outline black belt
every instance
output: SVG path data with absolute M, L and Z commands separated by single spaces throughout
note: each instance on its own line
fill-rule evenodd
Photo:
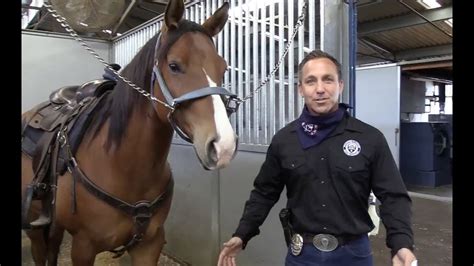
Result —
M 346 244 L 351 241 L 355 240 L 363 236 L 364 235 L 341 235 L 339 236 L 333 235 L 338 241 L 338 246 L 342 246 Z M 301 234 L 303 239 L 303 243 L 313 243 L 314 236 L 318 235 L 316 234 Z

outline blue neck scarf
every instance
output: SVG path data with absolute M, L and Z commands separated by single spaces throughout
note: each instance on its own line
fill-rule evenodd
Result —
M 303 149 L 307 149 L 314 146 L 318 144 L 322 141 L 335 129 L 337 125 L 343 118 L 346 111 L 349 106 L 341 102 L 338 109 L 334 112 L 325 115 L 319 116 L 315 116 L 310 113 L 306 105 L 304 107 L 301 115 L 297 120 L 297 134 L 301 145 Z

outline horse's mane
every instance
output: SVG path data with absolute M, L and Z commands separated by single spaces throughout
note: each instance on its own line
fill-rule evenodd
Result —
M 119 79 L 115 87 L 107 99 L 102 102 L 91 121 L 89 132 L 94 134 L 93 139 L 97 136 L 101 128 L 107 120 L 110 120 L 110 126 L 107 141 L 105 147 L 108 151 L 112 145 L 119 147 L 128 126 L 131 114 L 136 105 L 140 105 L 151 104 L 151 101 L 132 88 L 123 81 Z M 154 61 L 156 41 L 159 35 L 158 33 L 145 44 L 126 67 L 122 70 L 120 74 L 130 80 L 144 90 L 149 92 L 151 85 L 151 75 Z M 202 32 L 211 38 L 205 29 L 199 24 L 184 19 L 179 22 L 177 29 L 168 31 L 166 39 L 161 38 L 161 42 L 157 56 L 159 62 L 162 62 L 172 45 L 186 32 Z

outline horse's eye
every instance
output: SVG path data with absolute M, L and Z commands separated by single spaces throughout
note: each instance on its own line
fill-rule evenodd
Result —
M 170 70 L 175 73 L 177 73 L 181 72 L 181 70 L 178 64 L 174 63 L 170 63 L 169 66 Z

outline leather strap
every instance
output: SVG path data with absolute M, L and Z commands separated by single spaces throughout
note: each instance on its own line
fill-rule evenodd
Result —
M 333 235 L 338 241 L 338 246 L 342 246 L 348 243 L 349 242 L 359 238 L 363 236 L 361 235 L 349 235 L 337 236 Z M 302 234 L 303 239 L 303 243 L 312 243 L 314 238 L 315 234 Z
M 23 139 L 24 135 L 26 129 L 30 124 L 32 120 L 40 110 L 44 108 L 50 104 L 48 101 L 38 104 L 35 108 L 34 112 L 27 121 L 22 120 L 22 131 L 21 135 Z
M 121 248 L 110 251 L 115 253 L 114 258 L 120 257 L 125 251 L 139 243 L 145 234 L 152 216 L 153 216 L 155 212 L 163 201 L 173 193 L 174 181 L 172 175 L 169 181 L 164 192 L 158 196 L 151 202 L 146 200 L 136 202 L 135 204 L 131 204 L 124 201 L 113 196 L 99 187 L 82 172 L 74 158 L 72 157 L 70 161 L 69 168 L 73 176 L 73 179 L 77 178 L 80 183 L 87 189 L 87 191 L 96 197 L 105 202 L 109 205 L 132 216 L 134 225 L 133 236 L 131 240 Z M 73 184 L 75 183 L 74 179 Z
M 159 206 L 160 203 L 171 193 L 173 189 L 174 183 L 173 179 L 171 178 L 166 188 L 166 190 L 152 201 L 140 201 L 133 205 L 115 197 L 103 190 L 90 180 L 82 171 L 76 163 L 72 168 L 71 171 L 74 177 L 92 194 L 98 198 L 105 202 L 111 206 L 120 210 L 132 216 L 145 212 L 154 213 Z

